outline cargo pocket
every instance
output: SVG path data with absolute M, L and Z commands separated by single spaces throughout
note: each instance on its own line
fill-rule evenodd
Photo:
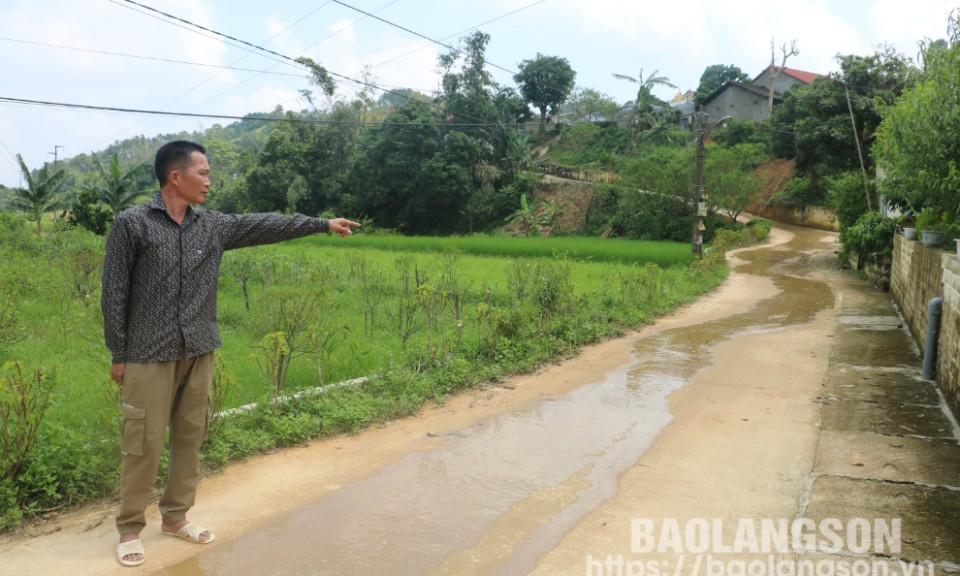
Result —
M 122 414 L 123 420 L 121 434 L 121 450 L 124 455 L 128 455 L 142 456 L 144 453 L 144 448 L 146 428 L 146 409 L 124 404 L 122 407 Z

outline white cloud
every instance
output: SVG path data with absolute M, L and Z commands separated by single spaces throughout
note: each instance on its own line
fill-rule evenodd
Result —
M 955 2 L 942 0 L 913 0 L 906 2 L 899 0 L 879 0 L 870 7 L 866 19 L 874 38 L 880 39 L 895 47 L 897 51 L 910 58 L 916 58 L 919 42 L 927 38 L 935 40 L 946 36 L 948 16 L 956 7 Z

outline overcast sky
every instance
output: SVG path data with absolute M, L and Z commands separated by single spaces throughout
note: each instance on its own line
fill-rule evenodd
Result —
M 356 78 L 366 65 L 374 83 L 385 88 L 410 87 L 427 93 L 438 89 L 437 55 L 448 50 L 417 35 L 452 43 L 476 27 L 492 36 L 486 56 L 499 83 L 513 87 L 512 73 L 521 61 L 542 54 L 567 58 L 577 74 L 577 85 L 601 91 L 622 102 L 633 98 L 636 86 L 612 77 L 613 72 L 636 77 L 657 71 L 683 90 L 696 88 L 703 70 L 711 64 L 737 65 L 752 78 L 769 64 L 771 38 L 779 45 L 795 40 L 800 54 L 789 59 L 788 67 L 819 73 L 836 71 L 836 54 L 870 55 L 882 42 L 915 59 L 918 40 L 945 37 L 949 13 L 959 3 L 940 0 L 693 0 L 678 2 L 634 0 L 300 0 L 136 0 L 140 4 L 290 57 L 309 56 L 337 74 Z M 311 87 L 301 70 L 278 56 L 265 56 L 235 42 L 172 20 L 125 0 L 0 0 L 0 97 L 136 109 L 233 115 L 308 107 L 298 91 Z M 141 134 L 149 136 L 231 123 L 227 120 L 153 116 L 0 103 L 0 183 L 11 187 L 21 184 L 15 157 L 20 152 L 31 169 L 55 159 L 101 150 L 113 142 Z M 356 89 L 341 81 L 338 91 L 345 96 Z M 365 15 L 349 7 L 371 13 L 406 30 Z M 664 88 L 658 94 L 668 99 L 677 91 Z

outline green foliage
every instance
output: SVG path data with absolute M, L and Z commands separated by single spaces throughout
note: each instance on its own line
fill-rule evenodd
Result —
M 16 482 L 34 446 L 49 405 L 53 379 L 45 375 L 41 369 L 25 374 L 21 362 L 6 362 L 3 367 L 3 373 L 0 377 L 0 475 L 10 482 Z
M 707 271 L 690 268 L 689 246 L 584 238 L 513 238 L 507 237 L 425 238 L 354 235 L 351 250 L 322 235 L 284 245 L 248 249 L 253 271 L 246 280 L 251 312 L 246 311 L 241 285 L 226 264 L 218 296 L 221 333 L 225 344 L 216 364 L 211 408 L 216 412 L 258 401 L 255 411 L 216 417 L 202 458 L 209 469 L 278 446 L 298 444 L 317 435 L 356 431 L 369 424 L 414 413 L 425 403 L 571 353 L 581 346 L 649 321 L 717 284 L 723 267 Z M 0 503 L 6 528 L 42 510 L 67 507 L 114 493 L 117 480 L 117 387 L 108 380 L 95 290 L 85 298 L 76 298 L 75 278 L 83 278 L 83 266 L 71 264 L 74 253 L 103 254 L 96 236 L 82 229 L 68 229 L 37 238 L 21 216 L 9 220 L 22 236 L 40 244 L 40 251 L 10 249 L 0 277 L 0 295 L 8 295 L 18 336 L 0 347 L 4 356 L 24 358 L 24 365 L 56 365 L 59 384 L 50 398 L 45 417 L 16 479 L 0 478 Z M 280 402 L 273 381 L 265 382 L 250 352 L 266 334 L 276 333 L 285 350 L 301 349 L 299 357 L 285 352 L 275 367 L 288 360 L 282 395 L 297 398 Z M 324 301 L 310 315 L 301 340 L 288 345 L 287 335 L 294 332 L 279 306 L 293 307 L 307 287 L 324 286 Z M 418 328 L 405 335 L 389 328 L 402 301 Z M 376 374 L 368 383 L 309 392 L 313 386 Z M 407 265 L 397 266 L 399 250 L 406 250 Z M 35 271 L 23 279 L 16 270 Z M 509 254 L 510 261 L 488 254 Z
M 310 77 L 311 83 L 319 87 L 325 95 L 332 96 L 335 91 L 335 82 L 324 67 L 317 63 L 309 57 L 301 56 L 296 59 L 296 62 L 300 64 L 310 72 Z
M 246 180 L 241 186 L 234 173 L 214 173 L 213 180 L 220 183 L 228 195 L 224 202 L 233 204 L 238 211 L 294 211 L 314 216 L 327 209 L 339 210 L 341 204 L 349 202 L 344 196 L 350 188 L 346 179 L 360 133 L 354 121 L 353 112 L 346 106 L 337 106 L 324 116 L 330 123 L 309 123 L 313 116 L 288 113 L 286 117 L 289 121 L 280 123 L 271 133 L 246 176 Z M 218 155 L 217 161 L 233 165 L 238 172 L 246 163 L 228 146 L 219 143 L 213 152 Z
M 797 176 L 788 181 L 776 194 L 774 198 L 780 202 L 788 206 L 804 206 L 820 204 L 826 197 L 826 193 L 822 186 L 815 185 L 812 178 L 805 176 Z
M 31 174 L 19 153 L 17 157 L 22 174 L 26 183 L 26 188 L 14 188 L 13 205 L 27 212 L 31 220 L 37 222 L 37 233 L 42 232 L 42 219 L 44 214 L 51 210 L 62 207 L 64 199 L 62 195 L 62 190 L 67 182 L 68 173 L 64 170 L 51 174 L 47 165 L 37 171 L 36 175 Z
M 786 92 L 782 103 L 775 108 L 770 120 L 774 155 L 779 157 L 795 159 L 798 174 L 818 179 L 861 168 L 856 144 L 858 138 L 867 168 L 871 169 L 871 150 L 880 121 L 880 107 L 892 104 L 899 95 L 914 82 L 916 72 L 907 58 L 890 47 L 882 46 L 871 56 L 837 55 L 840 72 L 827 77 L 818 78 L 808 85 L 795 87 Z M 853 125 L 849 114 L 852 106 L 854 118 Z
M 439 118 L 433 109 L 419 102 L 412 101 L 402 105 L 379 126 L 365 132 L 361 146 L 367 163 L 355 165 L 350 178 L 356 192 L 355 200 L 362 211 L 370 215 L 379 226 L 402 229 L 408 233 L 450 233 L 458 229 L 461 215 L 460 209 L 472 194 L 474 185 L 469 167 L 477 164 L 481 154 L 477 143 L 461 132 L 452 132 L 444 136 Z
M 893 246 L 893 238 L 896 226 L 896 221 L 877 212 L 868 212 L 859 217 L 854 224 L 841 232 L 840 239 L 844 247 L 843 255 L 856 254 L 860 265 L 888 258 L 892 254 Z
M 114 216 L 133 205 L 142 194 L 141 190 L 138 185 L 138 178 L 148 167 L 144 164 L 139 164 L 129 168 L 125 172 L 121 167 L 120 161 L 117 155 L 112 156 L 109 169 L 102 164 L 100 157 L 94 154 L 93 160 L 100 178 L 101 183 L 84 186 L 84 190 L 92 192 L 99 201 L 110 208 Z
M 388 252 L 443 253 L 451 250 L 482 257 L 523 257 L 542 258 L 562 253 L 571 259 L 585 262 L 612 263 L 655 263 L 664 268 L 689 262 L 690 258 L 688 246 L 666 242 L 654 242 L 570 236 L 546 238 L 530 238 L 475 235 L 467 237 L 422 237 L 366 235 L 354 235 L 350 241 L 352 246 L 357 248 L 382 250 Z M 307 245 L 334 248 L 340 244 L 339 239 L 318 236 L 295 241 L 294 245 Z
M 16 212 L 0 212 L 0 245 L 6 254 L 25 253 L 35 254 L 43 250 L 43 239 L 29 233 L 26 215 Z
M 949 227 L 953 220 L 953 213 L 949 211 L 945 212 L 932 208 L 928 206 L 919 212 L 916 217 L 916 227 L 918 232 L 927 231 L 944 231 Z
M 589 88 L 578 87 L 574 89 L 563 110 L 569 110 L 569 120 L 576 122 L 616 122 L 620 107 L 615 99 L 608 95 Z
M 754 171 L 766 158 L 763 146 L 758 144 L 739 144 L 732 147 L 723 147 L 715 145 L 707 145 L 704 169 L 704 180 L 710 204 L 714 207 L 714 211 L 721 211 L 734 222 L 742 211 L 749 205 L 758 201 L 762 183 Z
M 886 177 L 882 184 L 882 190 L 893 203 L 903 208 L 945 210 L 956 210 L 960 204 L 960 172 L 957 167 L 957 159 L 960 155 L 960 139 L 957 128 L 960 124 L 960 79 L 956 73 L 960 63 L 960 18 L 955 11 L 949 21 L 950 42 L 929 44 L 924 47 L 925 66 L 919 83 L 912 89 L 905 91 L 895 104 L 883 109 L 883 122 L 878 131 L 874 154 L 878 163 L 883 167 Z
M 485 52 L 490 40 L 490 35 L 475 30 L 461 40 L 461 48 L 452 50 L 439 56 L 439 66 L 442 77 L 442 94 L 441 98 L 445 112 L 449 115 L 452 122 L 470 124 L 486 123 L 495 124 L 500 118 L 493 96 L 498 88 L 491 74 L 486 68 Z M 495 144 L 481 126 L 464 126 L 460 130 L 477 140 L 482 146 Z
M 574 85 L 576 74 L 571 68 L 567 59 L 555 56 L 544 56 L 538 53 L 534 60 L 523 60 L 519 65 L 519 71 L 514 76 L 514 80 L 519 85 L 521 94 L 525 100 L 540 111 L 541 125 L 545 124 L 548 111 L 552 114 L 556 114 L 561 104 L 565 102 Z
M 613 76 L 618 79 L 628 81 L 638 85 L 637 93 L 634 101 L 629 124 L 631 128 L 634 141 L 638 141 L 663 129 L 667 123 L 665 112 L 671 111 L 666 102 L 652 94 L 653 89 L 658 86 L 677 88 L 664 76 L 658 76 L 658 71 L 656 70 L 645 78 L 642 69 L 636 78 L 621 74 L 614 73 Z
M 863 178 L 859 171 L 849 171 L 827 180 L 826 186 L 830 205 L 834 208 L 841 230 L 851 227 L 858 219 L 869 211 L 869 207 L 867 203 L 867 193 L 864 188 Z M 869 187 L 871 197 L 875 197 L 872 184 Z M 870 200 L 875 206 L 876 200 Z
M 609 168 L 616 154 L 624 154 L 630 151 L 632 147 L 630 132 L 627 128 L 613 124 L 581 123 L 572 126 L 561 133 L 561 140 L 552 148 L 548 157 L 549 161 L 563 165 L 584 168 L 592 167 Z
M 747 120 L 729 119 L 724 121 L 722 127 L 718 127 L 712 131 L 712 141 L 722 146 L 729 147 L 745 144 L 758 144 L 763 146 L 765 150 L 769 148 L 770 142 L 769 132 L 754 122 Z
M 615 222 L 621 197 L 619 188 L 604 184 L 594 185 L 587 212 L 583 231 L 586 236 L 598 236 L 607 232 Z
M 106 234 L 114 218 L 114 213 L 109 206 L 102 203 L 96 191 L 88 188 L 82 190 L 78 197 L 70 207 L 70 214 L 68 218 L 68 224 L 75 226 L 80 226 L 98 235 L 102 236 Z
M 714 64 L 707 67 L 701 75 L 695 97 L 694 103 L 698 109 L 705 99 L 722 86 L 728 81 L 747 82 L 750 78 L 738 67 L 734 65 L 730 65 Z

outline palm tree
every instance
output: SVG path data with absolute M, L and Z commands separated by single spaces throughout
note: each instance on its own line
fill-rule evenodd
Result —
M 103 184 L 96 184 L 86 185 L 85 189 L 95 192 L 99 198 L 101 202 L 109 206 L 115 215 L 132 206 L 141 193 L 136 187 L 137 182 L 136 177 L 143 168 L 142 164 L 136 166 L 121 174 L 120 162 L 116 154 L 111 159 L 109 169 L 105 167 L 98 156 L 93 155 L 94 162 L 103 180 Z
M 27 185 L 25 188 L 14 188 L 13 205 L 29 213 L 32 220 L 37 221 L 37 234 L 42 233 L 42 217 L 45 212 L 63 206 L 64 200 L 60 193 L 66 182 L 67 172 L 62 170 L 50 176 L 46 165 L 33 176 L 27 167 L 21 155 L 17 153 L 17 158 L 25 181 Z
M 667 77 L 657 75 L 657 69 L 648 78 L 644 78 L 642 68 L 637 78 L 625 75 L 614 73 L 615 78 L 628 81 L 639 85 L 630 120 L 630 125 L 635 141 L 639 131 L 652 129 L 656 124 L 653 118 L 653 107 L 656 104 L 663 106 L 667 104 L 652 94 L 653 87 L 660 85 L 676 89 L 675 85 L 671 83 Z

